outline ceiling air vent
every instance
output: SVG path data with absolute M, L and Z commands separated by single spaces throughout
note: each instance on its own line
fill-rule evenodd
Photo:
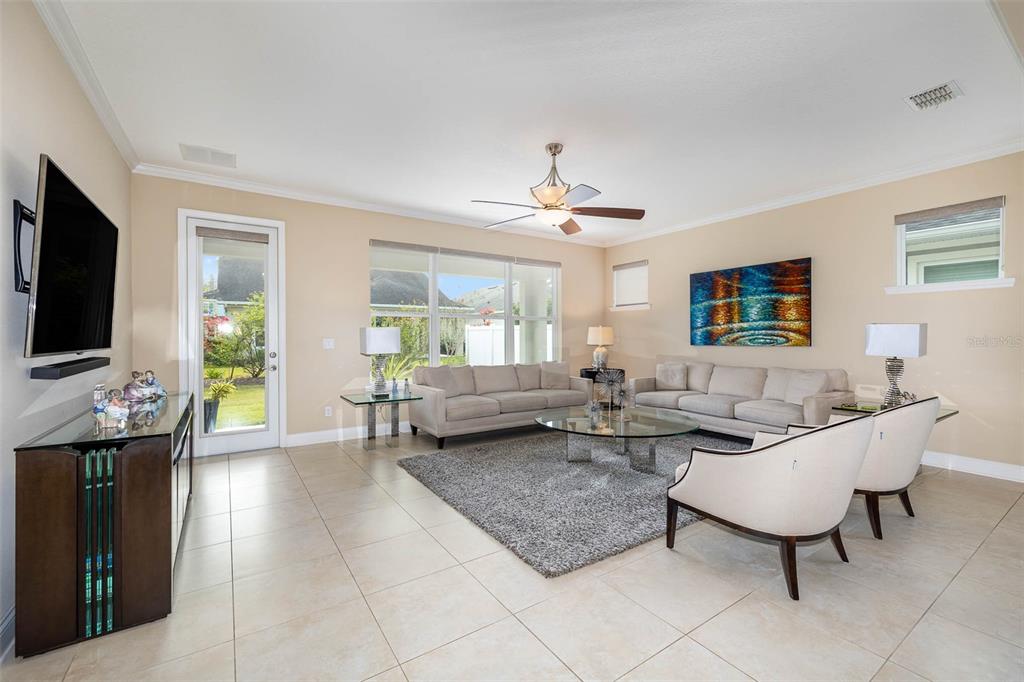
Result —
M 905 98 L 905 102 L 915 111 L 922 111 L 934 108 L 959 97 L 963 96 L 963 92 L 959 85 L 954 80 L 915 94 Z
M 233 153 L 226 152 L 203 146 L 180 143 L 179 145 L 182 158 L 186 161 L 210 165 L 232 168 L 236 168 L 236 155 Z

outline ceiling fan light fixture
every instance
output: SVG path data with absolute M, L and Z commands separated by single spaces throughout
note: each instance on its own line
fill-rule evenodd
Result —
M 570 211 L 562 209 L 552 208 L 543 208 L 535 211 L 535 216 L 542 222 L 553 227 L 556 227 L 572 219 L 573 215 Z
M 536 200 L 543 205 L 548 206 L 559 204 L 569 189 L 569 185 L 546 185 L 538 187 L 531 188 L 531 192 Z

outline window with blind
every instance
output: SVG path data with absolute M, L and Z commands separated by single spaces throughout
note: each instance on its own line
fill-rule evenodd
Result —
M 895 216 L 897 232 L 898 264 L 898 285 L 909 286 L 998 279 L 1002 277 L 1002 248 L 1004 197 L 994 197 L 986 199 Z
M 560 263 L 375 240 L 370 241 L 370 313 L 372 326 L 401 328 L 401 354 L 390 359 L 385 371 L 387 377 L 406 378 L 416 365 L 490 365 L 520 363 L 528 364 L 558 359 L 560 352 L 560 319 L 556 300 Z
M 613 308 L 627 308 L 645 307 L 649 304 L 648 297 L 648 260 L 643 260 L 613 266 L 612 270 L 613 280 Z

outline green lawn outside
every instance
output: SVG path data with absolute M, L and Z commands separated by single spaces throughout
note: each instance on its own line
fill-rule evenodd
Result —
M 229 396 L 220 401 L 216 425 L 216 430 L 261 426 L 265 424 L 265 393 L 263 384 L 237 385 L 237 390 Z

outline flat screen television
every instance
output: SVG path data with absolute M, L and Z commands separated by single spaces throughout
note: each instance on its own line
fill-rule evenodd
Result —
M 107 349 L 111 348 L 118 229 L 47 155 L 40 156 L 25 353 L 26 358 Z

